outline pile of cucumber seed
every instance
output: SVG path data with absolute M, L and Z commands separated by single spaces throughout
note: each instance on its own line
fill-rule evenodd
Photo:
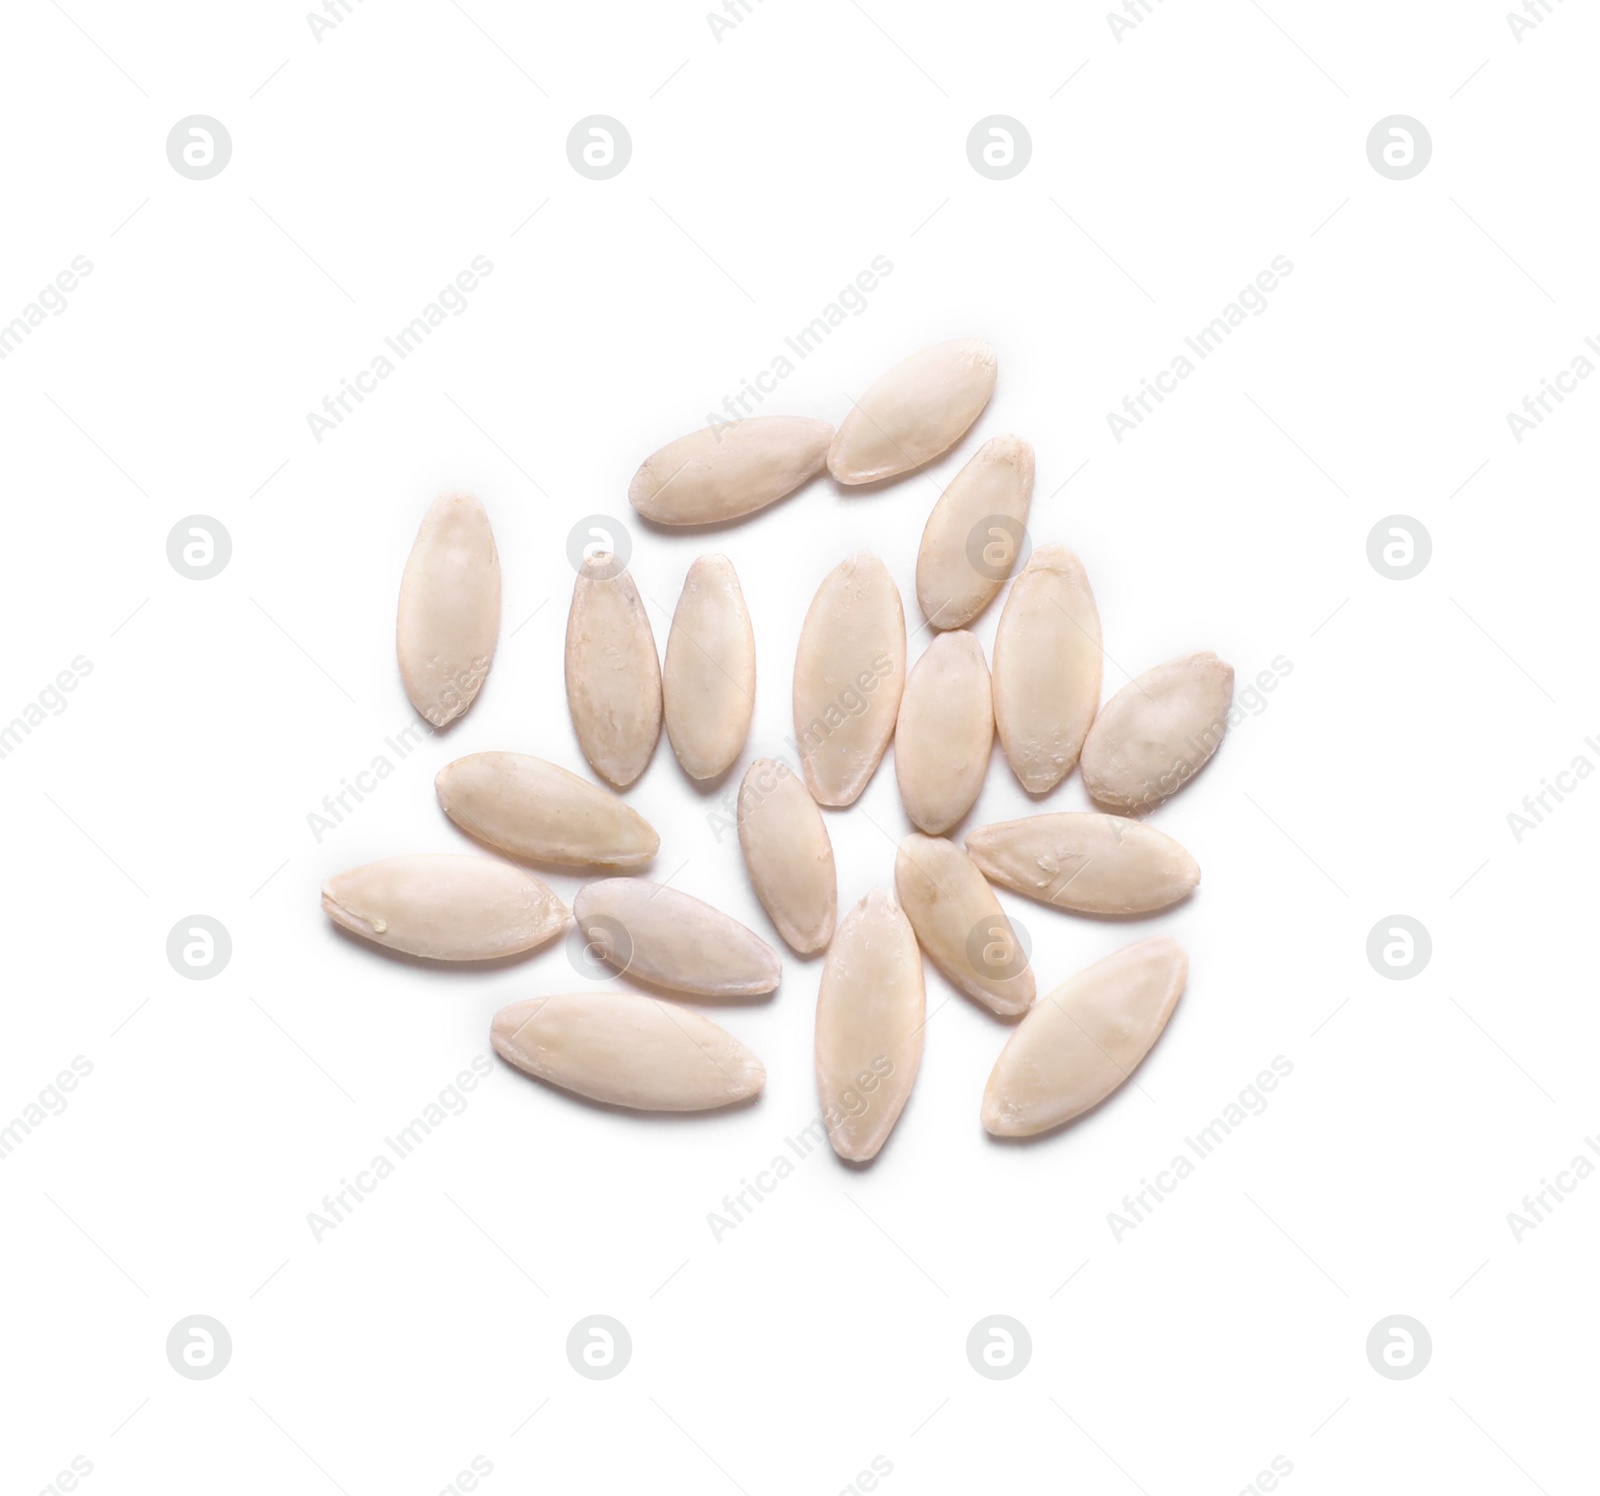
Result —
M 816 1008 L 816 1080 L 833 1149 L 853 1162 L 874 1159 L 896 1124 L 919 1073 L 925 1017 L 924 956 L 960 991 L 1014 1024 L 980 1102 L 983 1127 L 1000 1137 L 1037 1135 L 1095 1107 L 1128 1078 L 1161 1034 L 1187 982 L 1187 955 L 1167 936 L 1131 944 L 1040 994 L 993 883 L 1069 913 L 1152 915 L 1188 897 L 1201 873 L 1185 848 L 1141 819 L 1191 779 L 1221 743 L 1232 703 L 1233 668 L 1205 651 L 1155 665 L 1101 704 L 1102 628 L 1084 565 L 1064 544 L 1024 547 L 1035 470 L 1031 445 L 1006 434 L 983 444 L 934 503 L 917 555 L 916 594 L 932 640 L 909 670 L 903 600 L 884 562 L 864 552 L 845 557 L 820 583 L 801 630 L 792 679 L 798 770 L 772 758 L 751 762 L 737 792 L 737 829 L 748 877 L 779 938 L 802 956 L 825 951 Z M 704 1111 L 747 1099 L 764 1086 L 763 1062 L 730 1032 L 674 999 L 752 997 L 778 988 L 783 962 L 768 940 L 704 901 L 636 875 L 659 851 L 659 834 L 621 796 L 652 759 L 663 723 L 683 771 L 700 782 L 726 773 L 745 751 L 756 693 L 756 646 L 739 578 L 725 556 L 701 556 L 689 567 L 662 661 L 634 579 L 613 551 L 586 554 L 572 596 L 565 643 L 565 691 L 579 746 L 601 784 L 541 758 L 504 750 L 473 753 L 448 764 L 435 778 L 440 807 L 462 830 L 500 856 L 400 855 L 340 873 L 322 887 L 322 907 L 337 924 L 383 947 L 438 962 L 479 962 L 533 951 L 577 926 L 586 945 L 623 976 L 666 997 L 621 990 L 536 996 L 501 1009 L 492 1022 L 492 1045 L 508 1063 L 566 1092 L 638 1111 Z M 628 490 L 634 510 L 657 525 L 725 523 L 769 506 L 825 471 L 842 485 L 877 483 L 915 471 L 960 443 L 993 395 L 997 356 L 986 342 L 963 338 L 924 349 L 886 372 L 837 427 L 809 418 L 755 417 L 693 431 L 645 459 Z M 500 626 L 500 562 L 487 513 L 475 497 L 447 494 L 424 517 L 402 578 L 396 636 L 401 677 L 413 707 L 437 728 L 468 711 L 492 663 Z M 854 804 L 892 743 L 900 798 L 916 831 L 899 845 L 893 880 L 838 919 L 835 858 L 824 811 Z M 1033 796 L 1049 793 L 1076 767 L 1098 811 L 1039 814 L 973 829 L 961 846 L 947 838 L 981 792 L 995 736 L 1016 779 Z M 521 862 L 594 870 L 570 908 Z M 990 662 L 969 626 L 1008 584 Z

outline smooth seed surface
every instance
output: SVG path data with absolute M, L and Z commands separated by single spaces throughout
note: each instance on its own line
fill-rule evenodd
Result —
M 1185 986 L 1188 962 L 1185 953 L 1170 937 L 1156 937 L 1127 947 L 1099 961 L 1039 999 L 1012 1034 L 992 1072 L 982 1103 L 982 1124 L 993 1135 L 1017 1137 L 1036 1135 L 1064 1123 L 1097 1105 L 1127 1080 L 1160 1036 Z
M 926 464 L 958 442 L 984 409 L 994 389 L 997 363 L 994 349 L 980 339 L 955 339 L 919 351 L 886 372 L 860 397 L 839 427 L 828 453 L 828 469 L 839 483 L 857 485 L 896 476 Z
M 687 525 L 721 522 L 750 514 L 790 494 L 823 470 L 835 429 L 827 422 L 803 417 L 753 417 L 696 430 L 665 445 L 642 464 L 630 484 L 629 501 L 637 512 L 658 524 Z
M 1076 555 L 1060 543 L 1038 548 L 1011 587 L 997 629 L 993 653 L 993 684 L 996 728 L 1009 763 L 1024 788 L 1035 795 L 1050 790 L 1076 766 L 1100 699 L 1102 663 L 1100 619 L 1084 568 Z
M 919 550 L 915 585 L 920 609 L 933 627 L 943 629 L 963 628 L 984 610 L 1011 573 L 1030 510 L 1036 460 L 1031 444 L 1014 435 L 1001 435 L 988 440 L 952 480 L 930 513 Z
M 753 887 L 783 939 L 800 954 L 812 954 L 828 945 L 835 930 L 837 895 L 835 857 L 824 817 L 802 781 L 787 765 L 769 758 L 753 762 L 741 783 L 737 805 L 739 839 Z
M 636 781 L 653 756 L 662 721 L 661 675 L 651 623 L 630 573 L 625 569 L 611 576 L 614 557 L 602 551 L 586 559 L 574 587 L 566 639 L 565 675 L 569 709 L 580 747 L 597 773 L 620 789 Z
M 988 769 L 994 734 L 994 718 L 990 676 L 981 645 L 973 634 L 962 630 L 937 635 L 911 670 L 900 706 L 894 738 L 894 763 L 900 794 L 908 817 L 925 833 L 942 834 L 964 817 L 978 798 Z
M 839 564 L 821 583 L 804 621 L 796 654 L 793 694 L 794 721 L 807 784 L 819 805 L 838 808 L 853 803 L 870 780 L 892 737 L 905 680 L 906 644 L 904 617 L 899 591 L 881 559 L 860 551 Z
M 975 828 L 965 839 L 966 851 L 989 880 L 1062 909 L 1097 915 L 1149 914 L 1164 909 L 1186 898 L 1200 882 L 1200 867 L 1176 840 L 1148 825 L 1122 816 L 1096 812 L 1066 812 L 1024 818 Z
M 436 793 L 444 810 L 466 833 L 512 856 L 531 861 L 572 866 L 635 868 L 652 861 L 659 847 L 659 834 L 638 812 L 614 794 L 553 763 L 526 754 L 492 751 L 469 755 L 445 766 L 435 778 Z
M 414 708 L 435 727 L 443 727 L 466 711 L 480 690 L 494 657 L 500 620 L 501 574 L 493 533 L 482 503 L 468 494 L 440 496 L 423 519 L 403 574 L 397 617 L 397 652 L 404 688 Z
M 910 923 L 886 890 L 869 893 L 842 921 L 827 954 L 820 983 L 816 1019 L 816 1076 L 823 1115 L 834 1150 L 844 1159 L 861 1162 L 872 1159 L 881 1150 L 908 1100 L 921 1060 L 925 1014 L 925 992 L 920 953 Z
M 1157 665 L 1125 686 L 1101 710 L 1083 746 L 1082 771 L 1085 787 L 1095 802 L 1129 812 L 1153 808 L 1181 788 L 1216 753 L 1225 732 L 1233 695 L 1234 669 L 1210 652 L 1201 652 Z
M 759 1092 L 766 1081 L 763 1063 L 732 1035 L 695 1011 L 648 997 L 623 992 L 603 991 L 530 998 L 501 1009 L 493 1020 L 491 1038 L 496 1052 L 512 1065 L 559 1088 L 596 1101 L 635 1109 L 674 1112 L 709 1110 L 741 1101 Z
M 744 748 L 754 707 L 756 680 L 755 644 L 746 605 L 736 572 L 728 558 L 718 555 L 697 558 L 689 570 L 668 636 L 662 679 L 664 718 L 670 742 L 684 770 L 695 780 L 712 779 L 730 767 Z
M 636 878 L 617 878 L 588 883 L 575 896 L 573 911 L 578 926 L 591 948 L 616 969 L 636 979 L 674 991 L 719 998 L 761 995 L 775 990 L 781 977 L 781 962 L 776 952 L 748 928 L 705 902 L 667 886 Z
M 929 958 L 957 988 L 1001 1016 L 1014 1016 L 1030 1008 L 1036 993 L 1034 976 L 1010 922 L 993 891 L 971 859 L 962 850 L 946 839 L 913 834 L 903 839 L 896 858 L 896 889 L 899 902 Z
M 481 961 L 523 953 L 547 942 L 569 925 L 571 913 L 551 889 L 526 871 L 490 858 L 445 854 L 396 856 L 337 874 L 322 885 L 322 908 L 337 924 L 381 946 L 416 956 L 443 961 Z

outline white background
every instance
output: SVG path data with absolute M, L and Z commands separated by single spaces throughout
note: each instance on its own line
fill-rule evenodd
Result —
M 1593 12 L 1561 3 L 1518 43 L 1497 4 L 1161 3 L 1118 42 L 1097 6 L 757 3 L 719 42 L 695 4 L 520 7 L 497 0 L 365 0 L 317 42 L 298 7 L 23 0 L 5 7 L 3 319 L 81 254 L 94 271 L 0 366 L 5 505 L 0 720 L 11 720 L 80 654 L 93 672 L 0 766 L 7 945 L 0 1123 L 81 1054 L 94 1072 L 3 1161 L 5 1486 L 33 1493 L 80 1455 L 90 1491 L 443 1492 L 476 1455 L 495 1467 L 482 1489 L 841 1492 L 879 1455 L 892 1491 L 1240 1492 L 1281 1456 L 1289 1492 L 1587 1490 L 1598 1183 L 1585 1182 L 1519 1244 L 1505 1218 L 1595 1131 L 1591 780 L 1517 844 L 1505 817 L 1600 732 L 1592 653 L 1594 407 L 1586 384 L 1519 445 L 1504 417 L 1600 334 L 1593 284 Z M 471 850 L 434 802 L 432 773 L 464 752 L 514 748 L 582 769 L 561 690 L 570 526 L 596 512 L 627 521 L 659 643 L 692 557 L 728 553 L 749 597 L 761 669 L 749 758 L 782 748 L 797 627 L 817 582 L 854 548 L 886 559 L 916 627 L 914 552 L 935 493 L 987 436 L 1013 430 L 1038 449 L 1034 542 L 1065 540 L 1085 558 L 1106 631 L 1106 690 L 1171 655 L 1213 648 L 1248 678 L 1283 654 L 1294 669 L 1197 782 L 1154 816 L 1205 869 L 1192 902 L 1135 926 L 1080 920 L 1010 896 L 1045 988 L 1133 938 L 1170 931 L 1192 954 L 1188 994 L 1133 1086 L 1078 1124 L 1024 1146 L 988 1140 L 977 1103 L 1007 1029 L 930 973 L 926 1057 L 899 1129 L 869 1170 L 815 1154 L 720 1244 L 705 1219 L 816 1113 L 810 1042 L 819 963 L 791 956 L 776 998 L 714 1013 L 767 1061 L 764 1097 L 736 1113 L 668 1121 L 589 1108 L 503 1067 L 320 1245 L 306 1218 L 487 1045 L 492 1012 L 519 997 L 583 987 L 559 946 L 490 972 L 424 970 L 335 933 L 317 907 L 325 875 L 394 852 Z M 625 486 L 643 456 L 699 423 L 879 254 L 893 272 L 763 409 L 835 419 L 886 366 L 933 340 L 978 334 L 999 350 L 997 393 L 967 441 L 925 473 L 856 497 L 823 480 L 750 521 L 707 536 L 633 524 Z M 393 662 L 394 597 L 419 518 L 436 493 L 459 487 L 486 502 L 505 569 L 501 648 L 478 703 L 317 843 L 306 818 L 412 719 Z M 655 871 L 775 940 L 728 835 L 663 742 L 629 798 L 663 833 Z M 1269 304 L 1120 445 L 1105 418 L 1279 254 L 1294 264 Z M 479 254 L 495 267 L 455 316 L 320 445 L 305 418 Z M 1279 1054 L 1294 1071 L 1255 1115 L 1119 1245 L 1105 1218 Z M 854 810 L 831 814 L 843 910 L 892 878 L 893 844 L 907 829 L 888 760 Z M 563 1351 L 570 1327 L 599 1312 L 629 1327 L 634 1358 L 614 1381 L 580 1379 Z M 980 1379 L 963 1352 L 973 1323 L 1003 1312 L 1029 1327 L 1033 1359 L 1015 1380 Z M 196 1313 L 228 1326 L 233 1360 L 214 1381 L 182 1380 L 163 1354 L 169 1328 Z M 634 155 L 619 177 L 593 183 L 567 164 L 567 131 L 595 112 L 626 123 Z M 1395 912 L 1427 925 L 1433 960 L 1413 981 L 1385 981 L 1366 960 L 1368 930 Z M 1384 1380 L 1366 1361 L 1368 1330 L 1397 1312 L 1429 1327 L 1433 1360 L 1415 1380 Z M 993 183 L 967 164 L 967 131 L 995 112 L 1024 121 L 1034 153 L 1020 176 Z M 192 513 L 222 521 L 234 552 L 220 577 L 195 583 L 167 563 L 167 531 Z M 1433 159 L 1408 182 L 1379 176 L 1364 150 L 1373 123 L 1401 112 L 1427 125 Z M 191 983 L 166 961 L 167 931 L 200 912 L 232 932 L 228 969 Z M 167 164 L 167 131 L 195 112 L 227 125 L 233 159 L 209 182 Z M 1365 537 L 1393 513 L 1427 527 L 1434 557 L 1414 581 L 1378 576 Z M 999 751 L 971 825 L 1027 812 Z M 1076 776 L 1045 807 L 1085 805 Z

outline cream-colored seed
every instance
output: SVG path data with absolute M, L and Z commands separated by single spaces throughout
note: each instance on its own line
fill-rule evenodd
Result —
M 737 803 L 738 835 L 753 887 L 783 939 L 800 954 L 811 954 L 828 946 L 835 929 L 837 893 L 835 859 L 824 817 L 799 777 L 783 762 L 764 758 L 751 764 L 741 784 Z
M 453 494 L 437 499 L 422 521 L 403 574 L 397 617 L 397 653 L 404 687 L 414 708 L 435 727 L 442 727 L 466 711 L 475 698 L 493 661 L 500 620 L 501 588 L 500 566 L 492 530 L 483 505 L 471 495 Z
M 1210 652 L 1200 652 L 1155 666 L 1124 687 L 1101 709 L 1083 747 L 1082 770 L 1085 787 L 1096 802 L 1127 812 L 1153 808 L 1181 788 L 1215 753 L 1226 730 L 1233 695 L 1234 669 Z
M 1082 971 L 1037 1001 L 1010 1037 L 993 1070 L 983 1098 L 982 1123 L 992 1135 L 1017 1137 L 1034 1135 L 1064 1123 L 1097 1105 L 1127 1080 L 1160 1036 L 1183 990 L 1187 975 L 1187 955 L 1170 937 L 1158 937 L 1131 945 Z
M 828 951 L 820 983 L 816 1019 L 816 1072 L 820 1102 L 832 1145 L 840 1157 L 857 1162 L 873 1159 L 882 1148 L 908 1100 L 921 1060 L 926 1001 L 921 959 L 913 929 L 891 896 L 883 890 L 868 894 L 841 922 Z
M 751 930 L 705 902 L 664 885 L 637 878 L 617 878 L 588 883 L 575 896 L 573 913 L 589 950 L 629 977 L 669 990 L 717 998 L 752 996 L 772 992 L 781 979 L 781 962 L 776 952 Z
M 606 551 L 585 558 L 574 588 L 566 635 L 565 679 L 570 713 L 581 749 L 598 774 L 620 789 L 632 784 L 649 764 L 659 735 L 662 716 L 661 674 L 650 621 L 631 575 Z
M 672 746 L 684 770 L 695 780 L 713 779 L 732 765 L 744 747 L 753 713 L 756 682 L 755 643 L 742 590 L 732 563 L 722 555 L 698 557 L 688 572 L 667 640 L 662 681 L 665 726 Z
M 937 635 L 910 672 L 900 707 L 894 738 L 894 763 L 900 794 L 908 817 L 923 831 L 937 835 L 949 830 L 971 809 L 983 787 L 995 731 L 990 677 L 981 645 L 973 634 L 960 630 Z
M 1097 915 L 1148 914 L 1167 908 L 1188 896 L 1200 881 L 1200 869 L 1192 856 L 1175 840 L 1152 827 L 1123 816 L 1094 812 L 1069 812 L 1036 816 L 974 828 L 965 839 L 966 849 L 983 874 L 992 881 L 1062 909 Z
M 807 784 L 819 805 L 838 808 L 853 803 L 868 783 L 892 737 L 905 679 L 906 645 L 904 614 L 898 590 L 881 560 L 862 551 L 841 562 L 820 584 L 803 624 L 796 655 L 793 695 L 794 720 Z
M 737 422 L 698 429 L 669 443 L 644 461 L 630 484 L 629 501 L 642 516 L 661 524 L 692 525 L 725 521 L 754 512 L 793 492 L 824 469 L 834 430 L 828 422 L 800 417 L 749 417 Z
M 510 855 L 531 861 L 583 867 L 637 868 L 651 861 L 660 846 L 657 831 L 636 811 L 616 795 L 548 761 L 522 754 L 493 751 L 470 755 L 446 765 L 436 776 L 436 793 L 445 812 L 468 834 Z
M 1035 997 L 1035 978 L 1011 924 L 994 893 L 972 860 L 959 848 L 945 839 L 914 834 L 903 839 L 896 858 L 896 893 L 925 953 L 957 988 L 1001 1016 L 1014 1016 L 1029 1009 Z
M 590 1100 L 634 1109 L 673 1112 L 709 1110 L 741 1101 L 761 1091 L 766 1076 L 762 1062 L 731 1034 L 693 1010 L 640 995 L 608 991 L 529 998 L 500 1010 L 493 1020 L 491 1040 L 500 1057 L 530 1075 Z
M 338 925 L 388 949 L 440 961 L 479 961 L 519 954 L 543 944 L 567 928 L 571 913 L 549 887 L 521 869 L 490 858 L 443 854 L 395 856 L 330 877 L 322 888 L 322 908 Z
M 943 629 L 963 628 L 983 611 L 1011 573 L 1030 509 L 1035 467 L 1032 445 L 1014 435 L 1001 435 L 987 441 L 954 478 L 934 506 L 924 531 L 917 561 L 916 588 L 920 609 L 933 627 Z
M 1078 760 L 1099 702 L 1102 665 L 1100 620 L 1084 568 L 1075 554 L 1059 543 L 1038 548 L 1011 587 L 997 629 L 993 653 L 993 685 L 996 728 L 1009 763 L 1024 788 L 1035 795 L 1050 790 L 1071 771 Z
M 994 349 L 979 339 L 956 339 L 921 350 L 884 373 L 856 402 L 838 429 L 828 454 L 828 470 L 842 484 L 857 485 L 896 476 L 924 465 L 958 442 L 986 406 L 995 385 L 997 363 Z

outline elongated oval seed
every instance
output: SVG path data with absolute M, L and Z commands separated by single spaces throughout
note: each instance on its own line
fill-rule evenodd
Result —
M 834 1150 L 846 1160 L 872 1160 L 884 1145 L 909 1097 L 921 1060 L 926 1002 L 921 960 L 913 930 L 890 894 L 881 890 L 867 894 L 841 923 L 828 951 L 820 982 L 816 1019 L 816 1074 L 823 1115 Z
M 828 470 L 841 484 L 856 485 L 896 476 L 926 464 L 959 441 L 986 406 L 995 385 L 997 363 L 994 349 L 980 339 L 951 340 L 924 349 L 891 368 L 865 392 L 840 425 L 828 453 Z
M 514 955 L 540 946 L 566 928 L 572 916 L 550 887 L 523 870 L 490 858 L 442 854 L 396 856 L 337 874 L 322 886 L 322 908 L 337 924 L 386 948 L 441 961 L 479 961 Z
M 1044 793 L 1061 781 L 1077 763 L 1099 703 L 1102 665 L 1100 620 L 1085 571 L 1077 556 L 1062 544 L 1039 547 L 1013 584 L 997 627 L 993 656 L 993 684 L 996 725 L 1006 757 L 1022 786 L 1031 793 Z
M 480 501 L 468 494 L 440 496 L 424 516 L 403 574 L 397 616 L 397 651 L 404 688 L 414 708 L 435 727 L 442 727 L 468 710 L 493 663 L 500 620 L 501 582 L 498 555 L 488 517 Z
M 633 579 L 627 569 L 617 570 L 615 556 L 598 551 L 585 559 L 574 588 L 566 638 L 565 677 L 569 708 L 580 747 L 597 774 L 622 789 L 640 776 L 653 754 L 662 720 L 661 677 L 652 628 Z
M 757 894 L 783 939 L 800 954 L 811 954 L 826 947 L 833 936 L 836 918 L 837 887 L 834 853 L 823 816 L 800 778 L 779 760 L 761 759 L 751 764 L 740 787 L 737 805 L 738 833 L 747 868 Z
M 662 688 L 665 723 L 670 742 L 684 770 L 697 781 L 716 777 L 733 764 L 745 745 L 753 710 L 756 682 L 755 643 L 745 602 L 733 564 L 723 555 L 699 557 L 691 566 L 672 622 L 665 653 Z
M 1029 817 L 975 828 L 965 839 L 966 849 L 985 877 L 1006 887 L 1062 909 L 1097 915 L 1147 914 L 1167 908 L 1188 896 L 1200 881 L 1200 869 L 1192 856 L 1175 840 L 1152 827 L 1123 816 L 1094 812 L 1069 812 Z
M 994 1067 L 983 1098 L 982 1123 L 992 1135 L 1016 1137 L 1035 1135 L 1074 1118 L 1104 1100 L 1132 1074 L 1161 1034 L 1183 990 L 1187 974 L 1187 956 L 1171 937 L 1157 937 L 1126 947 L 1077 974 L 1037 1002 L 1011 1036 Z
M 629 502 L 641 515 L 660 524 L 678 525 L 713 523 L 748 515 L 788 495 L 822 471 L 835 430 L 829 423 L 805 417 L 752 417 L 694 431 L 667 444 L 642 463 L 629 486 Z
M 1035 466 L 1032 445 L 1013 435 L 1001 435 L 986 442 L 950 483 L 930 513 L 919 550 L 915 588 L 921 610 L 933 628 L 948 629 L 964 627 L 983 611 L 1010 575 L 1019 551 L 1031 503 Z
M 898 590 L 881 559 L 860 551 L 840 563 L 821 583 L 805 618 L 797 648 L 793 693 L 794 719 L 806 782 L 819 805 L 837 807 L 852 804 L 869 782 L 892 736 L 905 679 L 906 645 L 904 615 Z
M 1001 1016 L 1012 1016 L 1027 1011 L 1036 994 L 1035 978 L 1011 924 L 994 893 L 972 860 L 948 839 L 912 834 L 901 842 L 896 861 L 896 893 L 924 951 L 957 988 Z
M 664 885 L 637 878 L 617 878 L 588 883 L 575 895 L 573 915 L 590 948 L 623 974 L 672 991 L 722 998 L 765 994 L 778 986 L 782 965 L 775 951 L 745 926 L 705 902 Z
M 612 793 L 546 760 L 512 752 L 494 751 L 468 755 L 445 766 L 435 778 L 438 800 L 451 819 L 470 835 L 510 855 L 532 861 L 564 865 L 633 868 L 649 863 L 659 848 L 659 834 L 637 811 Z
M 766 1081 L 763 1063 L 735 1037 L 693 1010 L 636 994 L 606 991 L 531 998 L 499 1010 L 492 1023 L 492 1044 L 501 1057 L 524 1072 L 560 1088 L 595 1101 L 641 1110 L 676 1112 L 709 1110 L 741 1101 L 759 1092 Z
M 974 635 L 964 630 L 937 635 L 909 673 L 896 724 L 894 762 L 901 797 L 909 819 L 922 830 L 937 836 L 956 824 L 973 806 L 983 785 L 993 743 L 994 723 L 990 678 L 982 647 Z
M 1234 669 L 1210 652 L 1202 652 L 1157 665 L 1124 687 L 1103 706 L 1083 746 L 1082 770 L 1085 787 L 1097 803 L 1131 811 L 1153 808 L 1181 788 L 1214 754 L 1225 732 L 1233 694 Z

